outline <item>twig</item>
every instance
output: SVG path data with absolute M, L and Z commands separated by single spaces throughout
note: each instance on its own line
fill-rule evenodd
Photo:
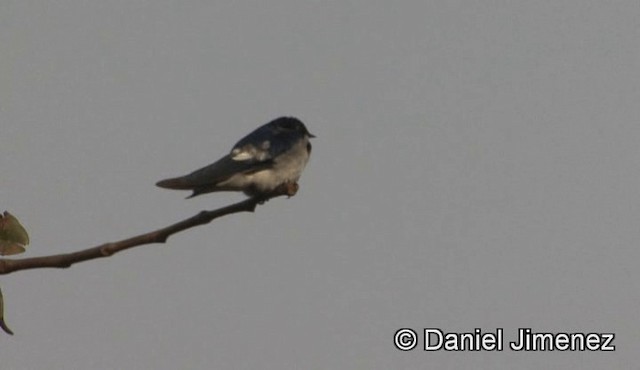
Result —
M 14 334 L 10 328 L 7 325 L 4 320 L 4 306 L 2 293 L 0 290 L 0 328 L 7 333 L 7 334 L 12 335 Z
M 284 195 L 293 196 L 297 192 L 298 186 L 294 183 L 287 183 L 268 195 L 250 198 L 240 202 L 213 211 L 203 211 L 189 218 L 164 228 L 115 242 L 107 243 L 83 250 L 71 253 L 19 259 L 0 259 L 0 276 L 23 270 L 41 268 L 67 268 L 76 263 L 110 256 L 121 251 L 146 244 L 165 243 L 169 236 L 193 227 L 206 224 L 217 218 L 230 214 L 242 212 L 254 212 L 257 205 L 263 203 L 272 198 Z
M 5 275 L 16 271 L 40 268 L 67 268 L 77 263 L 94 259 L 112 256 L 114 254 L 127 249 L 147 244 L 160 243 L 165 243 L 170 236 L 196 226 L 207 224 L 217 218 L 234 213 L 245 212 L 254 212 L 257 205 L 279 196 L 286 195 L 290 197 L 296 194 L 299 186 L 295 183 L 285 183 L 269 194 L 256 196 L 234 204 L 213 211 L 203 211 L 191 217 L 164 228 L 115 242 L 108 243 L 71 253 L 19 259 L 0 259 L 0 275 Z M 0 328 L 8 334 L 14 334 L 4 321 L 4 304 L 2 294 L 0 290 Z

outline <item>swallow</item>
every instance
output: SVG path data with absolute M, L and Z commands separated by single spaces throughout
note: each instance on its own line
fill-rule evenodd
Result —
M 229 153 L 213 163 L 184 176 L 166 179 L 155 184 L 162 188 L 193 191 L 189 198 L 207 193 L 223 191 L 239 191 L 251 197 L 267 196 L 282 185 L 287 189 L 294 188 L 293 192 L 288 190 L 289 195 L 294 195 L 298 187 L 297 182 L 310 157 L 311 147 L 309 139 L 315 137 L 298 118 L 291 117 L 280 117 L 258 128 L 237 142 Z

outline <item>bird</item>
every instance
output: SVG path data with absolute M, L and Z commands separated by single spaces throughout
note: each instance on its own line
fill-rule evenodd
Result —
M 285 187 L 287 195 L 292 196 L 298 189 L 297 182 L 310 157 L 311 145 L 309 139 L 316 137 L 309 132 L 303 122 L 294 117 L 279 117 L 259 127 L 236 143 L 228 154 L 211 164 L 183 176 L 165 179 L 156 183 L 157 187 L 179 190 L 191 190 L 192 194 L 186 198 L 192 198 L 199 195 L 213 192 L 228 191 L 239 191 L 250 197 L 266 197 L 281 187 Z

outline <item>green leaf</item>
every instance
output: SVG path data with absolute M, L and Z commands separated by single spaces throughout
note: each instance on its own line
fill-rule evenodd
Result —
M 11 255 L 21 253 L 25 251 L 25 247 L 29 244 L 29 237 L 26 231 L 16 218 L 7 211 L 5 211 L 3 215 L 0 215 L 0 255 Z

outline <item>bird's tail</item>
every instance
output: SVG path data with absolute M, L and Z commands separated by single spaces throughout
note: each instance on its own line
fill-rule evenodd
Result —
M 193 185 L 190 184 L 185 177 L 178 177 L 174 178 L 171 178 L 160 181 L 156 183 L 156 186 L 163 188 L 179 190 L 188 190 L 193 189 Z

